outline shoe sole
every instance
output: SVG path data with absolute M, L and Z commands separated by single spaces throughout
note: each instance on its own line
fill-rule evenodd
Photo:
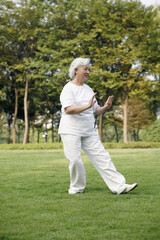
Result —
M 137 183 L 136 185 L 127 192 L 123 193 L 126 194 L 135 189 L 138 185 Z
M 68 193 L 71 195 L 78 194 L 82 194 L 84 192 L 77 192 L 73 193 Z
M 78 194 L 83 193 L 83 191 L 73 192 L 68 191 L 69 194 L 73 195 L 74 194 Z

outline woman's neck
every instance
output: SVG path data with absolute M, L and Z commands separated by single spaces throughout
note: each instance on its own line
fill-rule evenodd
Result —
M 78 86 L 82 86 L 83 85 L 83 81 L 82 80 L 75 77 L 71 82 L 76 85 Z

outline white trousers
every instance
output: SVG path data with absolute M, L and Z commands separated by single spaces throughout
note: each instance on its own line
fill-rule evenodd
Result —
M 70 186 L 69 193 L 83 192 L 86 185 L 86 174 L 85 169 L 83 163 L 81 159 L 81 148 L 84 151 L 92 163 L 99 173 L 110 190 L 114 193 L 119 194 L 125 189 L 127 185 L 124 176 L 117 171 L 111 159 L 109 153 L 105 149 L 100 140 L 98 135 L 83 137 L 73 135 L 63 134 L 62 133 L 61 138 L 63 142 L 64 149 L 64 153 L 66 158 L 69 162 L 70 182 Z

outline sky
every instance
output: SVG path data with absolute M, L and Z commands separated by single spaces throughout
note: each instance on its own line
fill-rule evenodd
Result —
M 147 6 L 153 5 L 157 4 L 160 5 L 160 0 L 141 0 L 141 2 Z

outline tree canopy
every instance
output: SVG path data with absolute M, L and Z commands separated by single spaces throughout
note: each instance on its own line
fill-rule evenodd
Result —
M 16 118 L 24 120 L 25 131 L 23 142 L 24 144 L 28 141 L 30 124 L 34 125 L 35 120 L 40 116 L 45 116 L 46 120 L 52 117 L 52 132 L 54 123 L 53 117 L 60 109 L 59 96 L 63 87 L 69 79 L 68 74 L 68 69 L 72 60 L 77 57 L 90 57 L 92 65 L 88 83 L 97 93 L 97 99 L 100 104 L 104 104 L 106 99 L 110 94 L 114 95 L 114 103 L 113 110 L 119 104 L 122 108 L 121 114 L 117 114 L 117 110 L 112 112 L 113 119 L 119 118 L 123 119 L 123 138 L 124 142 L 128 142 L 128 126 L 133 126 L 131 115 L 131 110 L 137 103 L 131 100 L 136 98 L 141 99 L 154 118 L 159 105 L 159 96 L 160 88 L 159 73 L 160 52 L 159 43 L 160 39 L 159 22 L 159 8 L 145 7 L 140 1 L 132 0 L 116 1 L 98 0 L 82 0 L 76 1 L 70 0 L 29 0 L 9 1 L 0 0 L 1 5 L 0 10 L 1 30 L 0 41 L 0 110 L 5 113 L 8 118 L 8 126 L 12 123 L 13 129 L 16 129 Z M 102 135 L 102 120 L 103 116 L 100 116 L 99 128 Z M 146 76 L 153 75 L 155 79 L 152 81 Z M 140 126 L 137 122 L 135 126 Z

